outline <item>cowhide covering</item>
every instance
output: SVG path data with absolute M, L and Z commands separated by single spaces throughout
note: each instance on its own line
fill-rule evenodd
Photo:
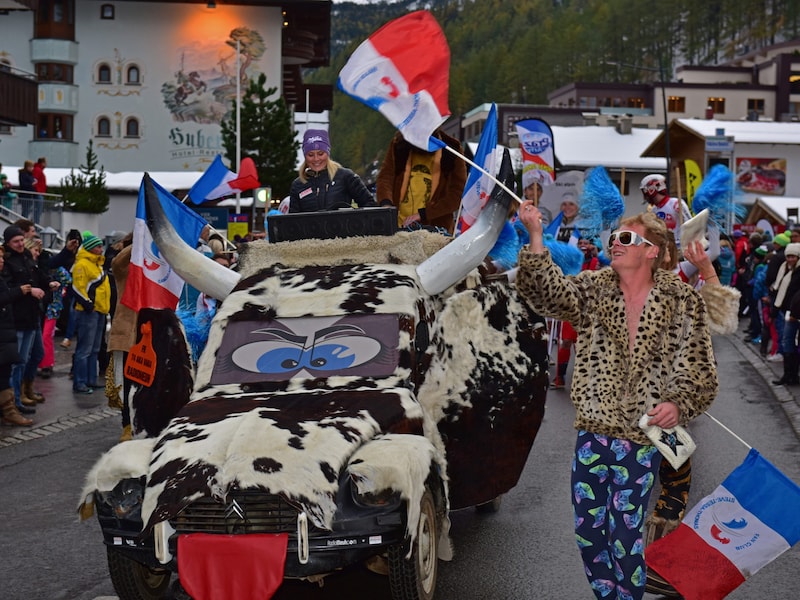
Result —
M 360 490 L 397 490 L 408 502 L 408 530 L 412 537 L 417 527 L 419 501 L 432 468 L 438 471 L 453 508 L 489 500 L 515 485 L 542 418 L 547 377 L 547 360 L 543 321 L 530 314 L 506 281 L 483 282 L 478 270 L 441 294 L 429 297 L 421 287 L 414 266 L 441 246 L 447 238 L 426 232 L 365 239 L 357 251 L 353 240 L 318 240 L 253 246 L 242 256 L 242 280 L 220 306 L 198 365 L 191 399 L 159 435 L 150 458 L 142 515 L 146 534 L 155 523 L 176 516 L 181 509 L 200 497 L 225 498 L 229 490 L 253 488 L 279 494 L 305 512 L 316 526 L 330 529 L 336 508 L 334 497 L 342 474 L 349 474 Z M 212 385 L 224 334 L 230 323 L 306 317 L 377 314 L 399 315 L 399 360 L 391 376 L 376 378 L 354 376 L 308 377 L 276 382 Z M 91 489 L 107 489 L 116 476 L 115 457 L 126 454 L 115 448 L 99 462 L 83 497 L 90 501 Z

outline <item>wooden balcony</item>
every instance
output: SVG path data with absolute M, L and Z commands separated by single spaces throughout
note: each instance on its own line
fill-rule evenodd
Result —
M 3 92 L 0 96 L 0 123 L 8 125 L 22 126 L 36 123 L 38 102 L 37 92 L 39 84 L 33 75 L 4 66 L 0 71 L 0 88 Z

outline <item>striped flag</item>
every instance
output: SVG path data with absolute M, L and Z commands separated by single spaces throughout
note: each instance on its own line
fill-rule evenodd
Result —
M 477 219 L 482 209 L 490 197 L 495 185 L 495 181 L 478 169 L 471 167 L 462 197 L 458 227 L 460 233 L 465 232 Z M 498 127 L 496 105 L 493 103 L 486 120 L 476 152 L 474 162 L 493 176 L 496 172 L 496 153 L 498 133 Z
M 145 194 L 156 196 L 177 233 L 190 247 L 196 247 L 201 233 L 207 222 L 150 178 L 149 174 L 145 174 L 140 187 L 133 233 L 133 239 L 129 272 L 125 291 L 120 302 L 137 312 L 142 308 L 175 309 L 183 287 L 184 282 L 161 255 L 148 229 L 145 201 Z
M 668 581 L 687 600 L 720 600 L 800 540 L 800 488 L 752 448 L 744 462 L 731 473 L 714 492 L 704 498 L 686 514 L 678 529 L 648 546 L 645 553 L 647 565 Z
M 410 144 L 427 151 L 435 151 L 440 147 L 430 140 L 430 136 L 450 115 L 448 103 L 450 52 L 443 31 L 429 11 L 416 11 L 389 22 L 374 33 L 356 49 L 339 74 L 337 85 L 344 92 L 384 115 Z
M 239 173 L 234 173 L 223 165 L 220 155 L 216 155 L 212 163 L 189 191 L 187 195 L 194 204 L 200 204 L 208 200 L 212 200 L 257 188 L 260 184 L 255 164 L 252 158 L 247 157 L 241 160 Z

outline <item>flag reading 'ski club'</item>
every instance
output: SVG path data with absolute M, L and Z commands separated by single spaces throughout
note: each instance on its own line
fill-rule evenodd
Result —
M 179 236 L 192 247 L 196 246 L 202 231 L 207 222 L 145 174 L 140 187 L 133 233 L 133 239 L 129 272 L 125 290 L 121 299 L 121 303 L 138 312 L 141 308 L 167 308 L 174 309 L 177 305 L 184 283 L 161 255 L 148 229 L 145 201 L 145 194 L 156 197 Z
M 216 155 L 212 163 L 192 187 L 187 194 L 194 204 L 200 204 L 208 200 L 212 200 L 237 193 L 257 188 L 260 184 L 255 164 L 252 158 L 247 157 L 241 160 L 239 173 L 234 173 L 223 165 L 220 155 Z
M 515 122 L 523 161 L 522 174 L 522 183 L 523 189 L 528 188 L 531 184 L 536 183 L 543 187 L 553 184 L 555 180 L 553 133 L 549 125 L 543 119 L 533 118 Z
M 647 565 L 668 581 L 687 600 L 721 600 L 747 579 L 800 540 L 800 488 L 753 449 L 741 465 L 734 470 L 713 493 L 702 499 L 684 518 L 676 530 L 648 546 L 645 553 Z
M 494 180 L 478 169 L 471 167 L 462 197 L 458 227 L 460 234 L 464 232 L 476 221 L 482 209 L 490 197 L 495 184 Z M 496 171 L 496 154 L 498 131 L 496 105 L 493 103 L 487 117 L 475 155 L 474 162 L 490 174 L 494 175 Z
M 428 11 L 416 11 L 389 22 L 374 33 L 356 49 L 339 74 L 337 85 L 344 92 L 383 114 L 401 133 L 408 142 L 423 150 L 434 151 L 439 147 L 428 139 L 450 114 L 448 102 L 450 52 L 444 34 L 433 16 Z

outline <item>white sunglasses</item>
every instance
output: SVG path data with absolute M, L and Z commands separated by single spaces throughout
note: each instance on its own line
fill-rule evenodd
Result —
M 621 246 L 638 246 L 645 243 L 651 246 L 656 246 L 651 242 L 637 233 L 629 230 L 621 230 L 610 234 L 608 241 L 608 246 L 609 250 L 613 248 L 614 241 L 618 241 Z

